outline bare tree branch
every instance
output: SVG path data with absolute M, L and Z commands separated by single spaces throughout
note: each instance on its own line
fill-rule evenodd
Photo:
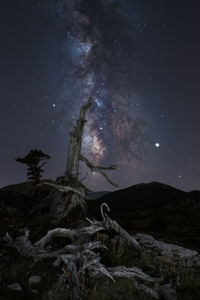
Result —
M 85 162 L 89 169 L 93 172 L 97 172 L 104 176 L 109 183 L 115 187 L 118 187 L 118 185 L 112 181 L 110 179 L 107 175 L 103 170 L 115 170 L 116 168 L 116 166 L 115 165 L 111 165 L 107 167 L 101 166 L 96 166 L 91 163 L 87 158 L 80 154 L 79 159 Z
M 88 174 L 88 172 L 86 172 L 86 173 L 82 179 L 80 179 L 80 182 L 82 182 L 87 178 Z

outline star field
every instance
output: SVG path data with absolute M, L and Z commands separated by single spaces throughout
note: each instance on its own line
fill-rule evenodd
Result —
M 1 139 L 1 165 L 0 186 L 25 181 L 25 170 L 14 161 L 16 157 L 25 155 L 32 148 L 40 148 L 52 157 L 46 169 L 45 178 L 54 178 L 64 173 L 66 161 L 68 134 L 78 116 L 81 105 L 90 97 L 94 98 L 92 108 L 87 116 L 88 121 L 85 127 L 82 152 L 95 164 L 117 164 L 118 170 L 108 174 L 121 188 L 141 182 L 160 181 L 186 190 L 198 189 L 200 172 L 199 157 L 200 143 L 198 139 L 199 117 L 200 104 L 198 99 L 200 91 L 199 78 L 200 51 L 198 4 L 194 6 L 186 1 L 179 2 L 161 1 L 101 0 L 33 0 L 17 2 L 10 0 L 3 4 L 2 13 L 2 44 L 0 60 L 1 68 L 1 87 L 0 91 L 1 101 L 0 121 Z M 90 174 L 84 182 L 94 190 L 102 190 L 112 188 L 97 174 Z M 84 176 L 88 170 L 81 164 L 80 177 Z

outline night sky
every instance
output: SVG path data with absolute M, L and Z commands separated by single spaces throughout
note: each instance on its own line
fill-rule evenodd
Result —
M 200 189 L 200 140 L 199 135 L 200 117 L 200 6 L 197 1 L 140 0 L 2 0 L 0 10 L 0 103 L 0 186 L 26 181 L 26 167 L 16 162 L 15 157 L 22 157 L 32 148 L 39 148 L 52 157 L 47 166 L 43 177 L 53 179 L 65 173 L 68 133 L 78 115 L 81 105 L 91 96 L 93 100 L 93 106 L 87 116 L 88 122 L 85 128 L 82 151 L 93 163 L 102 165 L 117 164 L 118 170 L 109 172 L 110 177 L 122 188 L 142 182 L 159 181 L 186 190 Z M 84 183 L 93 190 L 105 190 L 112 189 L 99 174 L 89 174 Z M 80 177 L 84 176 L 88 169 L 81 164 Z

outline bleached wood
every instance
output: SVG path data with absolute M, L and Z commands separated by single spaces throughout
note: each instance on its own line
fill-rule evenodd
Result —
M 102 221 L 97 221 L 95 220 L 93 221 L 88 218 L 85 219 L 92 225 L 90 226 L 101 226 L 106 230 L 113 231 L 120 235 L 121 236 L 130 244 L 136 249 L 139 251 L 141 251 L 141 247 L 140 246 L 134 237 L 132 236 L 119 225 L 117 221 L 113 220 L 104 212 L 104 208 L 106 208 L 109 213 L 110 211 L 110 209 L 107 203 L 102 203 L 100 209 L 101 211 Z
M 56 228 L 49 231 L 39 240 L 33 244 L 29 239 L 29 231 L 27 228 L 24 235 L 14 239 L 7 233 L 4 239 L 10 246 L 16 248 L 21 255 L 25 256 L 29 256 L 36 260 L 51 258 L 55 258 L 53 265 L 57 267 L 60 267 L 68 281 L 66 285 L 70 290 L 72 295 L 72 299 L 76 300 L 80 299 L 80 292 L 83 287 L 84 278 L 89 271 L 90 276 L 105 276 L 109 278 L 113 281 L 118 277 L 133 279 L 133 284 L 136 289 L 141 290 L 152 297 L 158 300 L 159 284 L 158 286 L 159 279 L 151 277 L 140 269 L 135 267 L 128 268 L 124 266 L 110 267 L 105 267 L 101 262 L 100 255 L 93 251 L 96 249 L 107 248 L 98 241 L 89 241 L 89 237 L 91 237 L 97 232 L 103 230 L 113 231 L 120 235 L 133 245 L 135 249 L 139 250 L 141 249 L 136 240 L 132 237 L 115 221 L 108 216 L 106 212 L 110 211 L 109 207 L 105 202 L 101 206 L 102 221 L 86 219 L 91 225 L 81 228 L 70 229 L 64 228 Z M 64 237 L 71 241 L 67 244 L 63 248 L 56 251 L 52 250 L 51 243 L 55 237 Z M 155 286 L 152 288 L 148 286 L 150 284 Z
M 151 277 L 143 272 L 140 268 L 132 267 L 133 268 L 128 268 L 124 266 L 119 266 L 115 267 L 110 267 L 106 269 L 113 275 L 111 276 L 118 277 L 133 278 L 137 278 L 147 282 L 155 282 L 156 280 Z

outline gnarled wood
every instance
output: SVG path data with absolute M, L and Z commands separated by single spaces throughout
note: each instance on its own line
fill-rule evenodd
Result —
M 98 172 L 105 177 L 108 182 L 113 186 L 118 187 L 118 185 L 111 181 L 105 172 L 107 170 L 116 170 L 116 165 L 111 165 L 107 167 L 103 166 L 95 166 L 86 158 L 80 153 L 81 151 L 82 139 L 83 131 L 86 120 L 85 118 L 87 110 L 91 107 L 92 99 L 90 98 L 81 108 L 79 117 L 76 125 L 70 133 L 69 143 L 68 147 L 67 164 L 65 175 L 57 179 L 55 185 L 54 183 L 46 182 L 42 183 L 51 186 L 56 189 L 50 192 L 48 197 L 50 205 L 50 211 L 52 223 L 59 224 L 63 220 L 64 220 L 78 205 L 80 209 L 79 213 L 81 217 L 86 214 L 87 206 L 85 199 L 85 195 L 86 189 L 82 183 L 78 181 L 79 167 L 79 161 L 81 160 L 85 162 L 92 172 Z M 87 177 L 85 177 L 80 180 L 82 181 Z
M 111 219 L 103 210 L 105 207 L 109 213 L 110 212 L 110 208 L 108 207 L 107 203 L 102 203 L 100 209 L 101 209 L 102 221 L 97 221 L 95 220 L 93 221 L 88 218 L 85 219 L 93 226 L 101 226 L 105 228 L 105 230 L 113 231 L 120 235 L 121 236 L 130 244 L 136 249 L 139 251 L 141 251 L 141 247 L 140 246 L 134 237 L 133 237 L 119 225 L 116 221 Z
M 77 194 L 82 197 L 85 197 L 85 191 L 82 189 L 81 188 L 79 189 L 69 186 L 65 186 L 56 184 L 49 182 L 43 182 L 38 185 L 39 186 L 44 185 L 48 185 L 53 187 L 59 191 L 59 192 L 64 193 L 71 191 Z
M 36 260 L 51 258 L 55 258 L 53 265 L 57 267 L 60 267 L 63 272 L 63 280 L 67 281 L 66 285 L 69 289 L 74 300 L 80 299 L 80 293 L 83 288 L 84 290 L 84 279 L 87 274 L 90 276 L 105 276 L 109 278 L 113 281 L 118 277 L 133 279 L 133 284 L 136 289 L 141 290 L 148 294 L 153 298 L 158 299 L 159 288 L 158 284 L 162 279 L 153 278 L 146 274 L 141 269 L 134 267 L 128 268 L 123 266 L 111 267 L 106 268 L 101 262 L 100 254 L 93 251 L 102 248 L 107 248 L 100 243 L 102 242 L 90 240 L 95 233 L 102 230 L 110 230 L 114 231 L 124 238 L 139 251 L 140 247 L 136 240 L 129 235 L 118 223 L 110 218 L 104 210 L 111 211 L 105 202 L 101 206 L 102 221 L 99 221 L 87 219 L 90 225 L 82 228 L 71 229 L 63 228 L 56 228 L 47 232 L 47 234 L 39 240 L 33 244 L 29 239 L 29 230 L 25 230 L 25 234 L 15 239 L 15 240 L 7 233 L 4 239 L 8 244 L 10 246 L 16 248 L 21 255 L 25 256 L 29 256 Z M 71 241 L 62 248 L 56 251 L 52 247 L 52 242 L 55 237 L 64 237 Z M 148 286 L 153 284 L 153 288 Z
M 96 166 L 91 163 L 87 158 L 82 155 L 80 155 L 80 160 L 81 160 L 86 163 L 86 164 L 91 171 L 93 172 L 97 172 L 104 176 L 109 183 L 115 187 L 118 187 L 118 185 L 112 181 L 110 179 L 107 175 L 103 170 L 115 170 L 116 168 L 116 166 L 115 165 L 111 165 L 107 167 L 103 166 Z
M 84 216 L 87 210 L 87 205 L 85 201 L 85 194 L 86 190 L 83 185 L 77 183 L 76 186 L 65 185 L 52 183 L 50 182 L 44 182 L 39 185 L 48 185 L 53 187 L 55 189 L 52 189 L 48 197 L 49 197 L 49 201 L 51 202 L 51 213 L 53 217 L 51 222 L 56 222 L 56 223 L 62 220 L 69 215 L 71 211 L 75 208 L 79 206 L 80 210 Z

